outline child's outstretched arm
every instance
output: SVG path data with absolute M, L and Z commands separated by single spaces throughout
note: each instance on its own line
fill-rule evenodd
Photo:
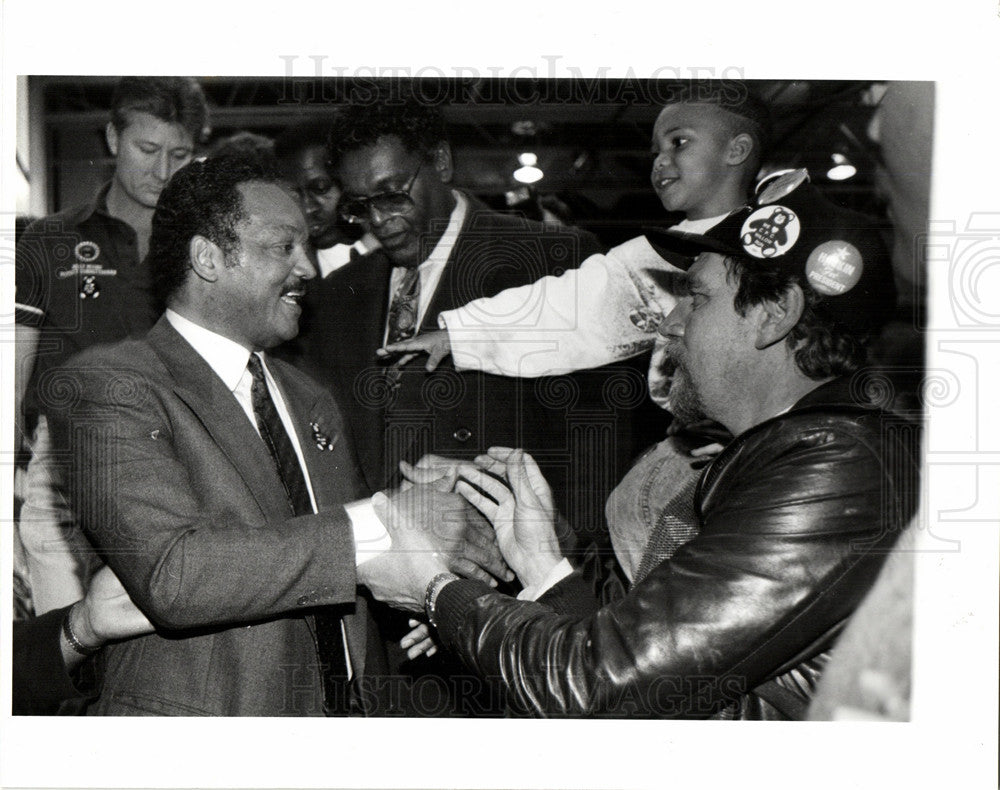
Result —
M 652 346 L 659 321 L 671 311 L 676 300 L 662 286 L 656 275 L 672 269 L 641 236 L 602 254 L 591 255 L 578 268 L 570 269 L 558 277 L 548 276 L 530 284 L 506 290 L 492 297 L 477 299 L 457 309 L 442 312 L 437 319 L 447 334 L 435 332 L 387 346 L 385 352 L 405 355 L 430 354 L 425 367 L 430 371 L 451 352 L 456 368 L 519 377 L 554 375 L 596 367 L 638 355 Z

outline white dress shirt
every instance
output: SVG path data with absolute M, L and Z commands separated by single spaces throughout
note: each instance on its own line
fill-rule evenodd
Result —
M 173 327 L 207 363 L 233 394 L 253 427 L 259 433 L 251 398 L 252 376 L 247 367 L 251 351 L 240 344 L 201 326 L 168 308 L 165 316 Z M 371 559 L 391 547 L 391 538 L 374 511 L 370 501 L 366 499 L 343 505 L 351 521 L 355 540 L 356 564 Z M 298 458 L 314 512 L 318 510 L 308 470 L 296 432 L 280 389 L 269 372 L 264 353 L 259 354 L 270 394 Z
M 377 239 L 370 233 L 366 233 L 362 238 L 352 244 L 336 244 L 331 247 L 316 250 L 317 263 L 320 279 L 325 278 L 334 271 L 344 266 L 350 262 L 352 250 L 361 255 L 367 254 L 380 246 Z

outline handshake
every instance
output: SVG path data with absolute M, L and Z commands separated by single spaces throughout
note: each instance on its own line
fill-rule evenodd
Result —
M 496 585 L 498 580 L 511 581 L 515 576 L 526 589 L 541 584 L 563 559 L 556 533 L 557 515 L 549 486 L 531 456 L 520 450 L 496 447 L 470 462 L 427 455 L 414 464 L 399 464 L 406 481 L 396 492 L 375 494 L 371 502 L 393 541 L 390 549 L 358 566 L 358 580 L 378 599 L 405 611 L 422 612 L 428 587 L 439 574 L 452 573 Z M 434 651 L 426 626 L 411 620 L 414 630 L 401 642 L 410 657 Z

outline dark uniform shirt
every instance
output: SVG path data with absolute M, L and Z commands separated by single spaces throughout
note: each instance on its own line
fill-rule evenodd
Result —
M 51 402 L 66 396 L 68 391 L 60 385 L 54 369 L 74 354 L 90 346 L 144 333 L 151 327 L 162 310 L 153 295 L 148 267 L 139 261 L 137 234 L 130 225 L 108 214 L 106 199 L 110 184 L 105 185 L 89 203 L 32 222 L 16 246 L 16 323 L 40 328 L 37 357 L 24 401 L 29 431 L 39 413 Z

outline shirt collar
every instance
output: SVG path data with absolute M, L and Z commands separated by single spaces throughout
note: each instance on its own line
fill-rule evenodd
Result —
M 729 213 L 721 215 L 695 220 L 684 219 L 672 228 L 690 233 L 703 234 L 717 225 L 730 215 Z
M 250 354 L 249 350 L 232 340 L 199 325 L 168 308 L 164 314 L 173 327 L 196 351 L 222 380 L 230 391 L 235 390 L 246 369 Z
M 373 251 L 381 246 L 377 238 L 370 232 L 366 232 L 361 238 L 352 245 L 354 249 L 358 251 L 362 255 L 366 255 Z
M 107 197 L 113 182 L 108 181 L 98 190 L 89 202 L 84 205 L 81 221 L 88 219 L 94 215 L 99 214 L 105 217 L 114 219 L 109 213 L 107 206 Z

